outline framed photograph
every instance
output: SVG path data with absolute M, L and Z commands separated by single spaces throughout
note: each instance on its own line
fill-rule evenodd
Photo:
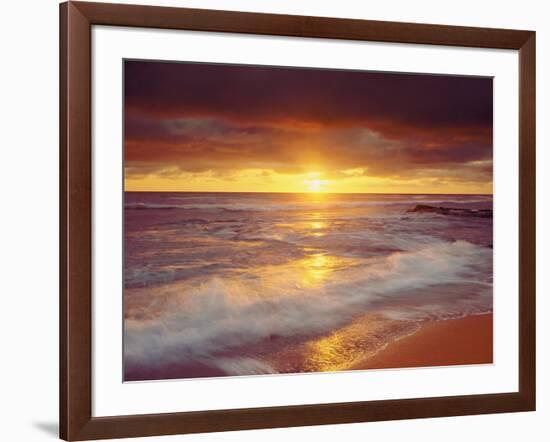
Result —
M 70 2 L 60 5 L 60 269 L 60 438 L 82 440 L 524 411 L 535 410 L 535 32 L 525 31 L 129 5 Z

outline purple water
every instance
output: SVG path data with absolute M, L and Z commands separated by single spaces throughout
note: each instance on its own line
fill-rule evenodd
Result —
M 477 210 L 492 208 L 492 196 L 480 195 L 271 194 L 265 193 L 125 193 L 125 265 L 124 274 L 125 336 L 124 340 L 125 380 L 133 380 L 346 370 L 359 358 L 377 351 L 392 340 L 415 331 L 419 321 L 460 317 L 492 311 L 492 218 L 463 210 L 452 214 L 408 211 L 418 205 Z

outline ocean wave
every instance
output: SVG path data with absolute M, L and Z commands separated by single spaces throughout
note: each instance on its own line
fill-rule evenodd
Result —
M 292 202 L 270 202 L 262 201 L 246 203 L 224 202 L 179 204 L 167 203 L 125 203 L 125 210 L 143 210 L 147 209 L 158 210 L 212 210 L 233 211 L 237 212 L 246 211 L 259 212 L 282 211 L 314 210 L 317 209 L 349 209 L 366 207 L 389 206 L 416 205 L 419 201 L 423 204 L 453 204 L 464 205 L 482 203 L 486 203 L 490 200 L 480 198 L 466 200 L 456 199 L 424 200 L 411 200 L 365 201 L 314 201 Z
M 125 318 L 125 343 L 124 350 L 126 367 L 134 367 L 195 361 L 217 361 L 217 366 L 230 374 L 241 369 L 231 361 L 220 359 L 226 351 L 243 346 L 256 344 L 273 336 L 292 337 L 327 333 L 350 322 L 359 312 L 378 311 L 390 317 L 413 321 L 437 317 L 443 318 L 490 311 L 492 307 L 492 281 L 482 279 L 479 275 L 490 275 L 492 250 L 463 241 L 448 242 L 435 241 L 414 251 L 397 252 L 367 265 L 345 266 L 321 284 L 305 285 L 302 274 L 291 267 L 285 267 L 249 278 L 213 276 L 171 297 L 167 305 L 152 319 Z M 259 372 L 269 372 L 271 367 L 244 359 L 238 362 Z M 468 296 L 458 296 L 453 287 L 468 287 Z

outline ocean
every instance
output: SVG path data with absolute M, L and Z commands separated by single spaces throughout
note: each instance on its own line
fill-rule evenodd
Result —
M 414 333 L 424 321 L 444 320 L 492 312 L 493 236 L 492 195 L 325 194 L 140 192 L 125 192 L 124 233 L 124 377 L 125 381 L 350 370 L 394 341 Z

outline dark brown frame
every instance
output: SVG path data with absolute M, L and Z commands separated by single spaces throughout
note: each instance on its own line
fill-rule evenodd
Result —
M 524 31 L 283 15 L 97 3 L 69 2 L 60 5 L 60 438 L 67 440 L 81 440 L 328 424 L 524 411 L 535 410 L 535 56 L 535 32 Z M 106 25 L 340 39 L 507 49 L 519 51 L 519 173 L 520 178 L 519 221 L 519 391 L 506 393 L 342 403 L 123 416 L 92 417 L 91 254 L 91 25 Z

